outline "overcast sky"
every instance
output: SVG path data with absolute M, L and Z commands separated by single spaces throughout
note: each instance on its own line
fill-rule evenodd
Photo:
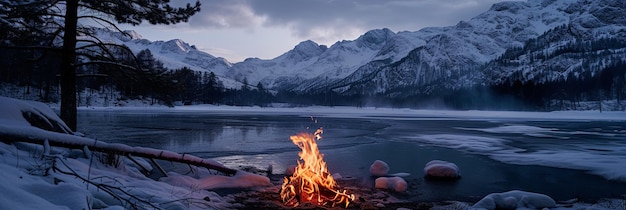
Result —
M 353 40 L 364 33 L 373 29 L 388 28 L 395 32 L 404 31 L 416 31 L 424 27 L 453 25 L 462 20 L 466 20 L 488 10 L 492 4 L 502 0 L 201 0 L 202 5 L 201 12 L 190 18 L 190 22 L 167 26 L 143 24 L 139 26 L 122 26 L 123 29 L 131 29 L 137 31 L 145 38 L 153 41 L 179 38 L 203 51 L 218 57 L 223 57 L 232 62 L 238 62 L 250 57 L 265 59 L 272 59 L 291 49 L 301 41 L 310 40 L 329 46 L 338 41 L 345 40 Z M 176 4 L 183 1 L 174 0 Z

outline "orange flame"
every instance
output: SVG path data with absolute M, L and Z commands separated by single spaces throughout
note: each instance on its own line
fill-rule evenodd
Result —
M 348 194 L 346 190 L 340 191 L 335 180 L 328 171 L 323 156 L 319 151 L 317 145 L 316 140 L 321 139 L 322 129 L 320 128 L 314 134 L 306 133 L 302 133 L 290 137 L 293 143 L 297 145 L 303 151 L 299 152 L 300 159 L 292 177 L 285 178 L 280 193 L 284 204 L 289 205 L 296 206 L 303 202 L 308 202 L 320 205 L 325 205 L 330 203 L 333 206 L 345 203 L 345 207 L 348 207 L 349 203 L 355 199 L 354 194 Z

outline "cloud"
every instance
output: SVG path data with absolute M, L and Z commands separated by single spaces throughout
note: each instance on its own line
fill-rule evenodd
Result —
M 429 26 L 438 26 L 453 25 L 460 20 L 467 19 L 483 11 L 498 0 L 476 0 L 472 1 L 464 0 L 309 0 L 305 1 L 283 0 L 275 0 L 271 1 L 252 1 L 248 2 L 256 14 L 266 17 L 265 25 L 284 25 L 293 29 L 296 36 L 309 37 L 321 28 L 325 28 L 329 31 L 341 31 L 345 29 L 353 29 L 357 28 L 363 31 L 380 28 L 389 28 L 396 31 L 409 30 L 417 30 Z
M 261 24 L 264 22 L 264 17 L 256 15 L 250 5 L 243 1 L 231 0 L 226 1 L 220 0 L 214 0 L 210 1 L 201 1 L 202 5 L 201 12 L 191 17 L 189 23 L 191 27 L 223 28 L 252 28 Z
M 424 27 L 453 25 L 460 20 L 468 19 L 484 11 L 499 0 L 203 0 L 201 12 L 191 18 L 189 23 L 190 27 L 223 28 L 285 27 L 289 28 L 294 36 L 301 38 L 319 37 L 324 36 L 331 37 L 339 37 L 354 36 L 355 31 L 365 32 L 372 29 L 389 28 L 395 31 L 418 30 Z
M 154 40 L 166 40 L 174 38 L 181 38 L 211 53 L 236 61 L 248 57 L 272 58 L 285 52 L 303 40 L 312 40 L 320 44 L 330 45 L 341 40 L 352 40 L 372 29 L 388 28 L 394 31 L 416 31 L 425 27 L 454 25 L 461 20 L 467 20 L 487 10 L 492 4 L 502 0 L 200 0 L 202 7 L 200 12 L 190 18 L 188 23 L 172 25 L 155 26 L 143 24 L 132 29 L 147 31 L 142 36 Z M 177 0 L 171 2 L 172 6 L 182 6 L 197 0 Z
M 246 58 L 239 55 L 234 51 L 230 49 L 221 48 L 205 47 L 200 47 L 198 50 L 202 51 L 207 52 L 212 55 L 219 57 L 223 57 L 230 61 L 241 61 Z

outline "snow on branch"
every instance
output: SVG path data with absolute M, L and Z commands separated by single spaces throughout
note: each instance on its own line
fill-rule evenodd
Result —
M 75 149 L 82 149 L 86 146 L 90 151 L 94 151 L 117 154 L 125 156 L 130 155 L 138 157 L 149 158 L 178 162 L 207 168 L 231 175 L 235 174 L 236 170 L 228 168 L 217 162 L 210 160 L 187 154 L 180 154 L 175 152 L 150 148 L 140 147 L 134 147 L 118 143 L 108 143 L 88 138 L 42 130 L 37 128 L 11 128 L 6 125 L 0 125 L 0 138 L 2 141 L 17 142 L 25 142 L 39 144 L 43 144 L 47 140 L 51 146 L 57 146 Z

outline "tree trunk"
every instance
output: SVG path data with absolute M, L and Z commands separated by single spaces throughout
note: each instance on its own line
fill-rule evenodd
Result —
M 63 41 L 61 64 L 61 98 L 60 117 L 67 124 L 70 129 L 76 132 L 77 124 L 77 115 L 76 92 L 76 69 L 74 64 L 76 61 L 76 54 L 75 49 L 77 41 L 77 20 L 78 0 L 67 0 L 66 3 L 65 26 Z

